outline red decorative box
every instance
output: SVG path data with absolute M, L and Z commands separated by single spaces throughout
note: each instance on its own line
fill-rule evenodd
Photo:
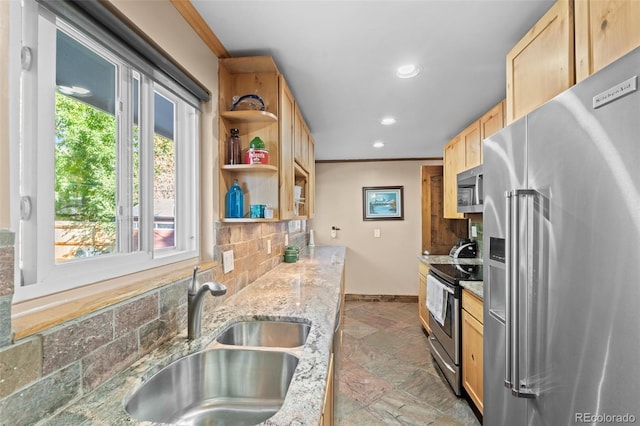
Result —
M 269 155 L 268 150 L 259 148 L 251 148 L 246 151 L 245 160 L 245 164 L 269 164 Z

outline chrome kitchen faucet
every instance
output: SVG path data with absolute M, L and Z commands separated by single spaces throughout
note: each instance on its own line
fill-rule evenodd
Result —
M 227 290 L 226 286 L 220 283 L 214 282 L 205 282 L 198 288 L 197 277 L 198 265 L 194 269 L 192 278 L 188 292 L 188 339 L 193 340 L 199 338 L 201 334 L 201 319 L 203 299 L 208 289 L 212 296 L 221 296 L 226 294 Z

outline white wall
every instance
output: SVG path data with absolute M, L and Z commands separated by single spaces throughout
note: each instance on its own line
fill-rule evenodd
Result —
M 316 213 L 309 226 L 314 230 L 316 245 L 343 245 L 347 247 L 346 273 L 346 293 L 362 295 L 417 295 L 417 257 L 421 250 L 421 181 L 420 170 L 422 165 L 441 165 L 442 161 L 413 161 L 404 161 L 321 163 L 316 164 Z M 362 189 L 366 186 L 404 186 L 404 220 L 378 221 L 364 221 L 362 209 Z M 331 239 L 330 232 L 332 225 L 340 228 L 336 239 Z M 374 238 L 374 228 L 380 228 L 381 238 Z

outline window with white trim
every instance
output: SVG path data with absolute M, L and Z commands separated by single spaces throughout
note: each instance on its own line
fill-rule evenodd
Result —
M 20 192 L 22 213 L 18 243 L 22 285 L 16 288 L 15 301 L 24 300 L 163 265 L 197 256 L 198 242 L 197 185 L 198 101 L 180 86 L 142 61 L 131 61 L 135 53 L 103 41 L 100 34 L 67 21 L 35 2 L 25 1 L 23 5 L 22 49 L 28 48 L 32 55 L 31 66 L 23 66 L 21 78 Z

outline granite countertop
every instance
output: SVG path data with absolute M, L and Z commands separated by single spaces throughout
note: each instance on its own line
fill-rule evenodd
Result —
M 483 281 L 460 281 L 460 284 L 463 288 L 468 290 L 477 296 L 482 300 L 483 300 Z
M 262 424 L 273 425 L 317 425 L 321 417 L 330 354 L 336 317 L 341 299 L 341 284 L 346 248 L 341 246 L 320 246 L 301 250 L 299 262 L 293 263 L 282 263 L 231 297 L 220 306 L 202 315 L 202 338 L 191 341 L 187 340 L 185 331 L 177 336 L 168 344 L 151 352 L 123 372 L 111 379 L 53 418 L 46 424 L 63 425 L 77 425 L 152 424 L 130 418 L 123 409 L 125 402 L 136 389 L 162 368 L 181 357 L 207 348 L 227 326 L 238 321 L 253 319 L 279 319 L 311 323 L 311 328 L 283 405 L 277 413 Z
M 461 264 L 483 264 L 482 258 L 464 258 L 454 259 L 448 255 L 419 255 L 418 259 L 422 262 L 428 265 L 431 264 L 452 264 L 456 263 Z M 483 281 L 460 281 L 460 285 L 464 288 L 469 290 L 483 300 Z
M 418 259 L 428 265 L 431 264 L 452 264 L 456 263 L 461 264 L 483 264 L 482 258 L 461 258 L 455 259 L 448 255 L 419 255 Z

